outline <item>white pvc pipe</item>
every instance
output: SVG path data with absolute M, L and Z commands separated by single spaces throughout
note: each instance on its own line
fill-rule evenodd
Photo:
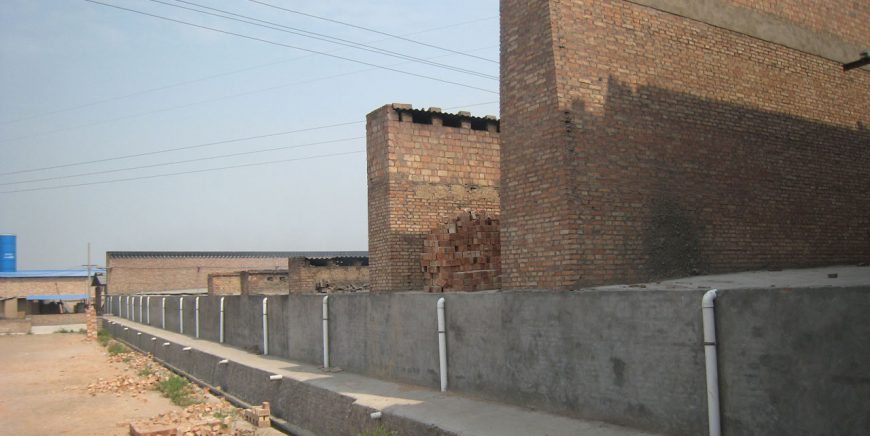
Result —
M 195 337 L 199 339 L 199 306 L 200 308 L 199 301 L 200 297 L 195 297 Z
M 143 296 L 140 296 L 139 299 L 139 322 L 142 323 L 143 321 Z
M 150 296 L 146 297 L 146 324 L 151 325 L 150 320 Z
M 219 306 L 219 343 L 224 343 L 224 297 L 221 296 Z
M 444 313 L 445 305 L 445 299 L 442 297 L 437 300 L 437 327 L 438 331 L 439 353 L 440 385 L 442 393 L 447 390 L 447 360 L 446 337 L 445 317 Z
M 268 356 L 268 298 L 263 298 L 262 303 L 262 318 L 263 340 L 263 354 Z
M 129 295 L 126 297 L 127 307 L 127 319 L 132 319 L 131 315 L 132 309 L 132 300 L 130 296 Z
M 323 333 L 322 337 L 323 341 L 323 367 L 327 370 L 330 366 L 329 343 L 329 331 L 328 302 L 329 296 L 324 296 L 322 302 L 322 325 Z
M 718 296 L 718 289 L 712 289 L 704 294 L 702 301 L 702 311 L 705 357 L 706 369 L 708 415 L 709 433 L 710 436 L 721 436 L 719 393 L 717 352 L 716 346 L 715 315 L 715 301 Z
M 184 320 L 183 307 L 184 297 L 180 297 L 179 300 L 179 333 L 183 334 L 184 332 Z
M 162 310 L 161 319 L 161 328 L 165 329 L 165 325 L 166 305 L 166 298 L 162 296 L 161 303 L 161 312 Z

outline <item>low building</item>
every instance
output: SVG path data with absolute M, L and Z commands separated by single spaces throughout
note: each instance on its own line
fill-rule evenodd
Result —
M 244 271 L 208 274 L 208 295 L 239 295 L 274 294 L 287 294 L 289 290 L 288 283 L 288 270 L 254 270 L 250 271 Z
M 98 269 L 89 271 L 85 269 L 73 270 L 32 270 L 9 272 L 0 272 L 0 317 L 5 324 L 15 325 L 15 329 L 8 331 L 7 327 L 0 327 L 0 331 L 11 333 L 26 333 L 31 331 L 31 326 L 45 326 L 50 329 L 71 326 L 85 328 L 85 307 L 89 298 L 96 298 L 94 291 L 100 287 L 93 284 L 98 282 L 104 270 Z
M 370 286 L 369 275 L 369 256 L 337 256 L 335 257 L 300 257 L 290 258 L 288 264 L 288 284 L 290 293 L 310 293 L 314 292 L 355 291 L 369 290 Z
M 251 251 L 246 252 L 232 251 L 185 251 L 181 252 L 169 251 L 150 252 L 132 251 L 109 251 L 107 255 L 107 294 L 118 295 L 149 293 L 176 293 L 180 292 L 193 293 L 205 292 L 209 287 L 209 276 L 215 274 L 235 274 L 242 271 L 273 271 L 286 269 L 290 257 L 326 258 L 348 256 L 368 256 L 366 251 L 332 252 L 283 251 L 273 252 Z M 233 281 L 232 275 L 219 278 Z M 241 293 L 241 284 L 237 287 Z

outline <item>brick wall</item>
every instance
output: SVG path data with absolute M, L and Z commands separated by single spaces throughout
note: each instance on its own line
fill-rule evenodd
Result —
M 171 290 L 196 289 L 208 289 L 208 275 L 212 273 L 233 272 L 249 270 L 282 269 L 286 267 L 287 257 L 282 256 L 270 257 L 207 257 L 203 256 L 189 257 L 150 256 L 134 257 L 113 257 L 110 253 L 107 257 L 107 285 L 109 294 L 114 295 L 142 292 L 155 292 Z
M 867 261 L 870 256 L 870 102 L 870 73 L 862 69 L 844 74 L 837 62 L 627 1 L 607 0 L 534 1 L 502 0 L 501 112 L 502 116 L 502 283 L 505 288 L 560 288 L 739 270 L 795 267 Z M 850 29 L 863 28 L 869 5 L 852 2 L 850 8 L 795 7 L 807 2 L 789 1 L 780 8 L 764 2 L 740 2 L 769 14 L 780 13 L 795 26 L 815 26 L 828 21 L 827 32 L 844 29 L 844 39 L 856 40 Z M 867 32 L 856 36 L 867 41 Z
M 288 279 L 288 271 L 282 270 L 280 271 L 247 271 L 241 273 L 242 289 L 242 294 L 286 294 L 289 292 Z
M 208 295 L 238 295 L 242 294 L 241 277 L 240 273 L 213 273 L 208 275 L 207 283 L 208 283 Z
M 89 279 L 82 277 L 60 277 L 44 278 L 31 277 L 27 278 L 0 278 L 0 297 L 24 297 L 28 295 L 74 294 L 85 294 L 88 290 Z
M 367 133 L 369 252 L 372 291 L 421 290 L 425 286 L 420 264 L 424 236 L 443 219 L 453 216 L 464 207 L 495 212 L 499 211 L 499 181 L 500 177 L 498 120 L 473 117 L 468 114 L 448 114 L 435 110 L 412 110 L 410 105 L 393 104 L 381 107 L 367 115 Z
M 357 290 L 368 289 L 370 284 L 369 267 L 361 262 L 352 262 L 346 265 L 338 265 L 331 261 L 320 262 L 325 264 L 313 265 L 310 260 L 303 258 L 291 258 L 288 263 L 288 280 L 290 293 L 311 293 L 319 291 L 326 292 L 340 290 Z
M 498 218 L 482 212 L 468 210 L 460 213 L 454 217 L 445 220 L 428 234 L 424 242 L 424 250 L 421 261 L 425 282 L 425 289 L 429 292 L 461 292 L 498 289 L 500 269 L 500 239 Z

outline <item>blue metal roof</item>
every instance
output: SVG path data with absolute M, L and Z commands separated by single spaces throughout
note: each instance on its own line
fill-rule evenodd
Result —
M 49 278 L 72 277 L 88 277 L 88 269 L 68 269 L 66 270 L 27 270 L 11 272 L 0 272 L 0 278 Z M 99 268 L 91 270 L 91 275 L 98 273 L 105 273 L 105 269 Z
M 61 295 L 30 295 L 26 296 L 26 300 L 30 301 L 39 300 L 49 300 L 53 301 L 58 300 L 84 300 L 88 298 L 87 294 L 65 294 Z

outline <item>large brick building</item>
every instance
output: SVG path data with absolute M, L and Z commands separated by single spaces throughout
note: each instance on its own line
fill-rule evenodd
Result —
M 501 0 L 501 181 L 502 285 L 506 288 L 558 288 L 641 280 L 697 273 L 834 264 L 869 260 L 870 250 L 870 74 L 866 68 L 844 72 L 840 64 L 858 59 L 862 50 L 870 47 L 870 3 L 858 1 L 626 0 Z
M 304 252 L 300 251 L 282 252 L 153 252 L 112 251 L 107 253 L 107 292 L 112 295 L 148 292 L 183 291 L 204 291 L 208 289 L 209 274 L 220 273 L 232 273 L 251 270 L 287 270 L 289 257 L 319 257 L 328 258 L 346 256 L 367 256 L 365 251 L 332 252 Z
M 421 258 L 425 236 L 444 220 L 453 217 L 464 208 L 481 209 L 497 215 L 499 207 L 499 121 L 494 117 L 474 117 L 467 113 L 442 113 L 440 109 L 416 110 L 405 104 L 393 104 L 381 107 L 367 115 L 368 217 L 371 287 L 373 291 L 423 290 L 424 286 Z

